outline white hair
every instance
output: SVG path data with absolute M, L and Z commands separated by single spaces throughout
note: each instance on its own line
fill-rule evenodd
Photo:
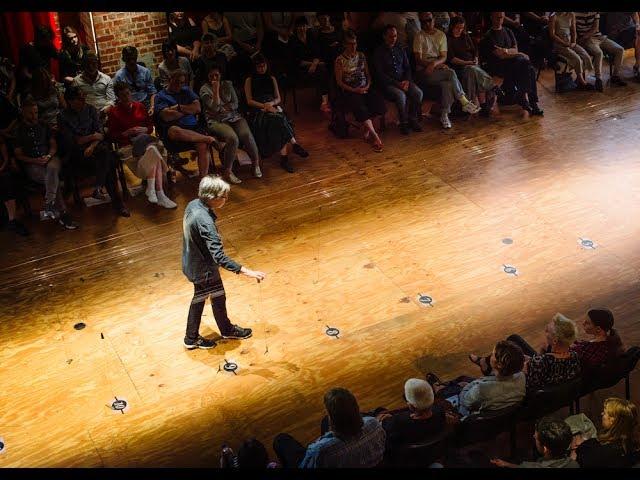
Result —
M 220 177 L 216 175 L 207 175 L 201 179 L 199 184 L 198 195 L 201 200 L 206 203 L 211 200 L 218 198 L 226 194 L 230 191 L 230 185 Z

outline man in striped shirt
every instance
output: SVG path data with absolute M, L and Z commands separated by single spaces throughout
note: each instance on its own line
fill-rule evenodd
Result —
M 619 86 L 626 86 L 626 82 L 621 79 L 619 75 L 621 70 L 624 51 L 623 47 L 599 32 L 599 22 L 600 16 L 599 12 L 575 12 L 576 24 L 577 43 L 593 56 L 596 80 L 595 85 L 597 90 L 603 92 L 603 85 L 601 77 L 603 51 L 613 58 L 613 73 L 611 77 L 611 84 Z

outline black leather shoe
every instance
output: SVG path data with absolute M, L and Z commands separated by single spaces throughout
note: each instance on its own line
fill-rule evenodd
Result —
M 293 173 L 295 172 L 294 168 L 290 164 L 287 156 L 281 156 L 280 162 L 280 166 L 289 173 Z

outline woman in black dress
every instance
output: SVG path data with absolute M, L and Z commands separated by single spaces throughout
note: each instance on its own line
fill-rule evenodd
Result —
M 196 24 L 194 20 L 189 17 L 183 12 L 170 12 L 169 17 L 169 24 L 170 40 L 174 40 L 177 45 L 178 55 L 186 57 L 192 62 L 196 60 L 200 55 L 201 38 L 202 34 L 200 27 Z
M 270 74 L 265 57 L 259 54 L 254 57 L 254 73 L 245 80 L 244 89 L 249 109 L 248 121 L 262 157 L 267 158 L 277 151 L 280 152 L 280 166 L 290 173 L 295 172 L 288 159 L 288 145 L 291 144 L 293 152 L 304 159 L 309 156 L 308 152 L 296 142 L 293 127 L 280 106 L 281 100 L 278 85 L 275 77 Z

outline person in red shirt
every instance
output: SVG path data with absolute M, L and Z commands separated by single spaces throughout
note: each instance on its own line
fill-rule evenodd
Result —
M 124 82 L 117 82 L 113 88 L 117 99 L 116 104 L 109 110 L 107 123 L 108 135 L 119 147 L 132 145 L 132 156 L 128 158 L 127 165 L 134 174 L 147 182 L 146 195 L 150 203 L 157 204 L 165 208 L 174 208 L 178 206 L 166 196 L 163 190 L 163 180 L 168 168 L 165 160 L 158 147 L 160 140 L 150 134 L 153 132 L 153 123 L 143 103 L 132 101 L 130 87 Z

